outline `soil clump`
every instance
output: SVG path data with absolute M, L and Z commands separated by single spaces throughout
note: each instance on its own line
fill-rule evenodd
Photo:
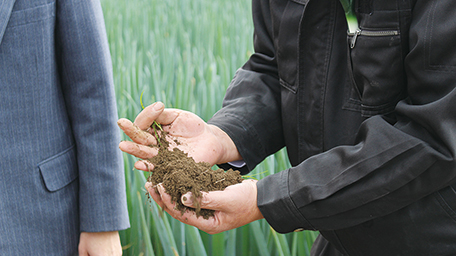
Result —
M 159 153 L 154 157 L 148 160 L 155 166 L 147 180 L 155 185 L 156 184 L 162 183 L 166 193 L 170 195 L 172 199 L 176 204 L 176 209 L 181 211 L 182 215 L 186 210 L 194 211 L 198 217 L 201 216 L 206 219 L 214 215 L 214 210 L 201 209 L 197 199 L 202 197 L 201 191 L 209 192 L 210 191 L 219 191 L 224 190 L 227 186 L 236 184 L 242 182 L 243 179 L 239 172 L 231 169 L 225 171 L 222 169 L 213 170 L 210 164 L 202 162 L 197 163 L 185 153 L 178 148 L 174 148 L 172 151 L 168 149 L 169 143 L 166 139 L 167 134 L 155 127 L 154 130 L 158 143 Z M 188 192 L 192 192 L 196 208 L 190 208 L 183 205 L 180 197 Z

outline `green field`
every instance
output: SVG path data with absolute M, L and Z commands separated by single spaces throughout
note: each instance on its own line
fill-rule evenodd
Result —
M 236 70 L 247 60 L 253 50 L 253 31 L 250 0 L 167 0 L 163 1 L 151 0 L 102 0 L 109 43 L 112 56 L 119 117 L 123 117 L 133 120 L 141 110 L 140 97 L 143 92 L 142 102 L 146 105 L 158 100 L 164 102 L 167 107 L 179 108 L 191 111 L 207 120 L 220 108 L 225 91 Z M 132 168 L 136 159 L 124 154 L 128 204 L 131 228 L 120 233 L 125 255 L 193 255 L 197 256 L 210 255 L 309 255 L 310 247 L 317 233 L 308 231 L 281 235 L 272 230 L 265 220 L 257 221 L 240 228 L 215 235 L 209 235 L 190 226 L 181 223 L 162 213 L 156 205 L 147 201 L 144 186 L 147 174 Z M 263 162 L 249 175 L 258 179 L 289 167 L 285 151 L 280 151 Z

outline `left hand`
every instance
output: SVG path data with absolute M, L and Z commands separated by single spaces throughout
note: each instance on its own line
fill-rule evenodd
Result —
M 210 234 L 214 234 L 239 227 L 259 219 L 262 219 L 263 217 L 257 206 L 257 193 L 256 180 L 246 180 L 238 184 L 229 186 L 223 191 L 202 192 L 202 198 L 199 199 L 201 208 L 215 210 L 215 216 L 208 219 L 196 216 L 195 212 L 191 211 L 187 211 L 183 214 L 178 210 L 174 209 L 176 203 L 172 203 L 170 195 L 165 193 L 165 188 L 160 184 L 157 185 L 159 193 L 156 193 L 152 183 L 147 182 L 145 186 L 154 200 L 168 213 L 174 218 L 184 223 L 197 227 L 197 228 Z M 181 199 L 184 205 L 190 207 L 194 207 L 191 193 L 186 193 Z
M 103 256 L 107 255 L 112 256 L 122 255 L 122 249 L 119 235 L 117 231 L 113 231 L 111 232 L 81 232 L 79 245 L 78 248 L 79 252 L 79 256 Z
M 218 127 L 208 124 L 195 114 L 190 112 L 177 109 L 166 109 L 162 102 L 157 102 L 140 111 L 133 124 L 129 119 L 122 118 L 118 120 L 118 125 L 132 141 L 123 141 L 119 144 L 119 148 L 123 151 L 139 158 L 144 159 L 135 163 L 135 168 L 145 171 L 153 171 L 153 166 L 147 159 L 152 158 L 158 154 L 158 149 L 150 146 L 159 143 L 154 136 L 154 131 L 150 128 L 154 122 L 159 123 L 164 131 L 168 133 L 166 136 L 170 145 L 170 151 L 174 146 L 186 153 L 197 162 L 206 162 L 213 165 L 242 159 L 234 143 L 228 135 Z

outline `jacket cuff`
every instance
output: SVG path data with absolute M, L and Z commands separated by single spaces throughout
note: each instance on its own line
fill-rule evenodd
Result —
M 223 164 L 218 164 L 217 166 L 225 171 L 230 169 L 239 171 L 241 175 L 245 175 L 249 173 L 249 169 L 248 169 L 247 165 L 243 165 L 245 166 L 239 168 L 231 165 L 229 163 L 225 163 Z
M 239 153 L 242 157 L 246 165 L 239 169 L 239 170 L 243 176 L 248 173 L 255 168 L 257 164 L 264 160 L 255 152 L 263 152 L 266 150 L 262 147 L 261 143 L 257 143 L 259 140 L 258 135 L 252 127 L 248 126 L 247 122 L 241 120 L 240 118 L 230 114 L 224 114 L 219 111 L 207 123 L 218 127 L 222 130 L 229 136 L 236 146 Z M 235 168 L 227 163 L 218 166 L 224 169 Z
M 286 233 L 294 231 L 311 230 L 315 230 L 305 217 L 300 213 L 289 195 L 288 178 L 289 169 L 272 175 L 270 175 L 257 182 L 257 204 L 262 214 L 271 227 L 279 233 Z

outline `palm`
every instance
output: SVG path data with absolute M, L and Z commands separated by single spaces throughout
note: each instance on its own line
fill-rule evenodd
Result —
M 168 133 L 167 137 L 170 142 L 171 147 L 176 147 L 195 159 L 196 162 L 207 162 L 211 164 L 216 164 L 219 157 L 217 153 L 221 151 L 221 146 L 211 128 L 211 127 L 195 114 L 180 110 L 164 110 L 167 111 L 175 111 L 177 115 L 176 119 L 171 124 L 163 126 L 163 130 Z
M 183 151 L 193 158 L 198 162 L 207 162 L 211 164 L 222 163 L 224 156 L 225 141 L 219 138 L 228 136 L 220 136 L 221 130 L 216 127 L 209 125 L 196 115 L 186 111 L 175 109 L 164 109 L 157 110 L 153 109 L 154 104 L 144 109 L 137 117 L 134 123 L 126 119 L 120 119 L 118 122 L 119 126 L 133 142 L 125 141 L 120 143 L 119 147 L 123 151 L 142 159 L 149 159 L 155 156 L 158 152 L 156 147 L 150 147 L 150 145 L 157 145 L 157 141 L 154 135 L 156 131 L 150 128 L 154 122 L 159 123 L 167 134 L 167 141 L 170 142 L 170 149 L 176 147 Z M 135 165 L 136 168 L 146 171 L 154 167 L 146 162 L 139 161 Z

